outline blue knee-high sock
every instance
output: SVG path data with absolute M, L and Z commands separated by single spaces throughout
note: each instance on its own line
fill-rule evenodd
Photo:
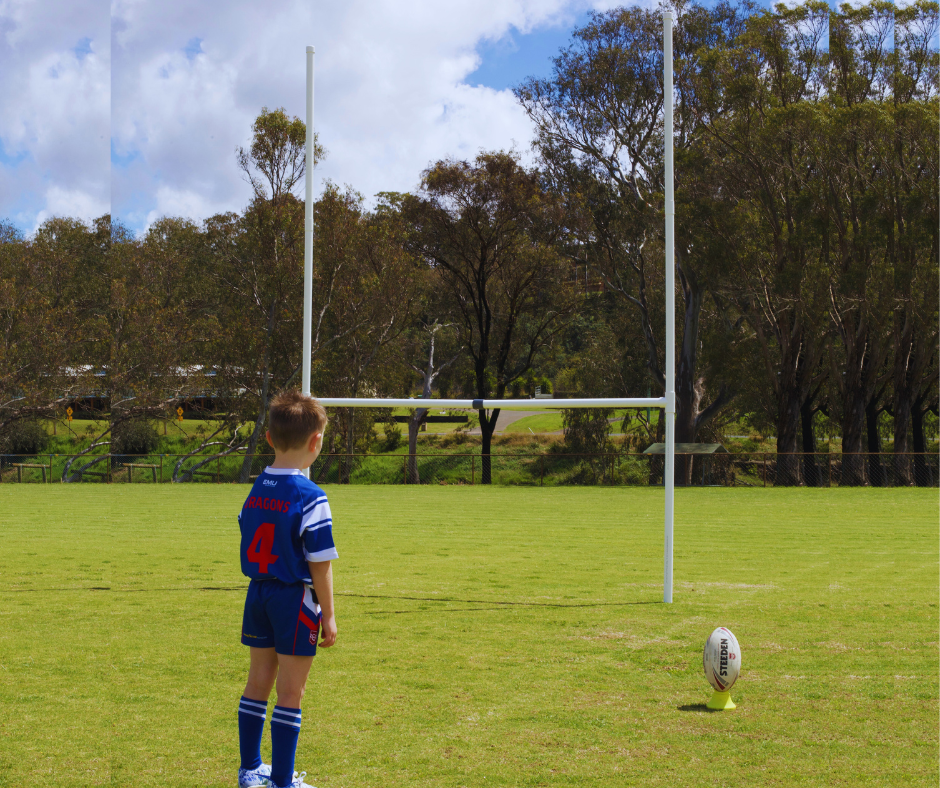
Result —
M 276 705 L 272 712 L 271 727 L 272 749 L 272 766 L 271 781 L 279 788 L 285 788 L 291 785 L 293 780 L 295 756 L 301 723 L 301 710 Z
M 260 752 L 260 747 L 266 713 L 267 704 L 260 701 L 249 699 L 243 696 L 240 700 L 238 713 L 241 768 L 251 770 L 257 769 L 262 763 Z

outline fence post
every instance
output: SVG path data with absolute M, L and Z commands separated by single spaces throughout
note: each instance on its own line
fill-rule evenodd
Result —
M 544 452 L 540 456 L 540 487 L 543 486 L 544 474 Z
M 766 488 L 766 480 L 767 460 L 767 456 L 765 452 L 763 455 L 763 487 Z
M 407 486 L 407 467 L 409 455 L 403 455 L 403 484 Z
M 471 454 L 471 484 L 474 485 L 475 483 L 475 454 Z
M 217 484 L 220 483 L 220 464 L 221 458 L 217 456 Z
M 832 484 L 832 459 L 831 448 L 830 451 L 827 455 L 828 477 L 828 487 L 831 488 Z

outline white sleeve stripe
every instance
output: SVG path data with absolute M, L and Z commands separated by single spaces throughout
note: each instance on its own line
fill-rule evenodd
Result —
M 308 525 L 327 520 L 332 518 L 332 514 L 328 506 L 321 506 L 323 507 L 318 507 L 302 516 L 302 522 L 305 528 Z
M 305 512 L 317 504 L 327 502 L 327 496 L 322 496 L 317 498 L 311 502 L 305 505 L 303 511 Z
M 318 562 L 332 560 L 339 558 L 335 547 L 331 547 L 311 554 L 304 549 L 305 560 L 313 562 Z
M 325 502 L 318 505 L 312 509 L 308 510 L 303 513 L 303 519 L 308 522 L 312 519 L 323 519 L 332 515 L 329 505 Z
M 328 527 L 332 525 L 332 521 L 331 517 L 309 525 L 302 525 L 301 531 L 314 531 L 324 527 Z

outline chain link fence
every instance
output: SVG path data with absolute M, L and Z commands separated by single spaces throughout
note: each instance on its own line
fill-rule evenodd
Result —
M 519 453 L 483 456 L 478 453 L 439 453 L 372 455 L 329 455 L 318 458 L 311 469 L 311 477 L 319 484 L 482 484 L 542 486 L 585 485 L 632 486 L 663 485 L 664 456 L 625 453 L 601 454 Z M 940 487 L 940 470 L 937 453 L 817 454 L 732 453 L 707 455 L 676 455 L 676 486 L 810 486 L 817 487 L 862 486 L 895 487 L 901 486 Z M 273 455 L 233 455 L 223 456 L 157 455 L 139 456 L 102 454 L 98 455 L 0 455 L 0 483 L 251 483 L 273 459 Z

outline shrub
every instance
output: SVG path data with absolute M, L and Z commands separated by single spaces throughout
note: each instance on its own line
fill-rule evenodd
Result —
M 593 454 L 608 452 L 611 448 L 609 440 L 610 426 L 608 419 L 613 412 L 609 409 L 562 409 L 563 421 L 565 450 L 571 453 Z
M 0 436 L 0 452 L 7 454 L 33 455 L 42 452 L 48 444 L 50 439 L 43 424 L 36 421 L 17 421 L 7 427 Z
M 385 452 L 391 452 L 397 449 L 402 443 L 402 434 L 401 427 L 394 417 L 392 409 L 388 409 L 388 413 L 383 423 L 383 429 L 385 437 L 383 448 Z
M 156 449 L 159 438 L 152 424 L 146 421 L 127 421 L 120 424 L 113 430 L 111 438 L 111 453 L 127 455 L 144 455 L 152 453 Z

